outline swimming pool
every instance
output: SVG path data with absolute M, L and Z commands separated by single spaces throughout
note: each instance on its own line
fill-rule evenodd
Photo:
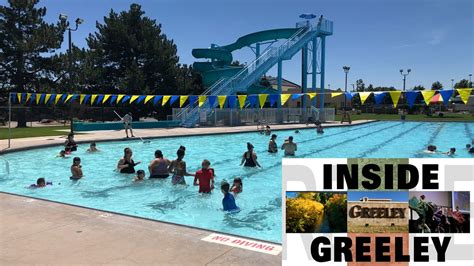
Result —
M 138 140 L 97 143 L 100 153 L 86 154 L 87 145 L 82 144 L 74 155 L 81 157 L 85 177 L 77 182 L 69 181 L 71 159 L 54 158 L 62 147 L 51 147 L 11 153 L 3 156 L 10 162 L 11 175 L 6 175 L 4 168 L 0 161 L 0 191 L 40 198 L 179 224 L 281 243 L 281 163 L 282 153 L 270 154 L 266 153 L 269 137 L 253 133 L 160 138 L 152 140 L 152 143 L 145 144 Z M 296 134 L 291 130 L 273 132 L 278 135 L 277 142 L 280 146 L 286 137 L 293 135 L 298 145 L 297 157 L 402 158 L 425 157 L 446 157 L 439 154 L 427 154 L 422 152 L 428 144 L 437 145 L 439 150 L 446 151 L 451 147 L 456 147 L 458 151 L 454 157 L 471 157 L 464 148 L 474 137 L 474 123 L 375 122 L 356 126 L 327 128 L 323 135 L 316 135 L 314 129 L 305 129 Z M 235 176 L 243 176 L 244 192 L 236 197 L 237 204 L 243 211 L 234 215 L 225 215 L 222 211 L 222 195 L 219 189 L 210 195 L 199 195 L 196 187 L 192 186 L 193 177 L 186 177 L 188 186 L 172 186 L 170 180 L 146 180 L 140 183 L 131 182 L 133 176 L 113 172 L 117 162 L 122 155 L 124 147 L 130 147 L 134 152 L 134 161 L 143 161 L 136 169 L 146 169 L 156 149 L 162 150 L 165 156 L 174 160 L 177 148 L 181 145 L 186 146 L 186 158 L 189 173 L 199 169 L 202 159 L 209 159 L 216 172 L 216 184 L 225 179 L 231 182 Z M 254 144 L 262 169 L 245 169 L 239 166 L 242 154 L 246 149 L 246 141 Z M 43 189 L 28 189 L 27 186 L 36 182 L 37 177 L 44 177 L 54 185 Z

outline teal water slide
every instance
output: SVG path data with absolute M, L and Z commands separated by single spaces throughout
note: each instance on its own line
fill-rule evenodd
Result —
M 231 65 L 233 59 L 232 52 L 245 47 L 249 47 L 254 44 L 271 41 L 275 41 L 283 39 L 287 39 L 294 35 L 299 29 L 297 28 L 284 28 L 280 29 L 275 29 L 256 32 L 240 37 L 234 43 L 222 46 L 216 46 L 214 45 L 210 48 L 198 48 L 192 50 L 192 55 L 198 59 L 210 59 L 212 62 L 196 62 L 193 64 L 193 68 L 202 75 L 204 87 L 209 87 L 222 78 L 228 78 L 233 76 L 243 69 L 243 66 L 235 66 Z M 257 48 L 257 58 L 259 56 Z

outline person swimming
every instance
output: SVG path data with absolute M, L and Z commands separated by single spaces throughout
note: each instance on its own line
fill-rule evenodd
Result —
M 276 134 L 272 134 L 271 138 L 268 145 L 268 152 L 271 153 L 277 153 L 278 151 L 278 146 L 276 142 L 277 135 Z
M 172 179 L 172 185 L 181 184 L 185 185 L 186 184 L 184 176 L 194 176 L 194 174 L 191 174 L 187 172 L 186 167 L 186 163 L 183 159 L 185 155 L 185 150 L 180 147 L 177 151 L 177 159 L 174 160 L 170 163 L 168 171 L 173 174 Z
M 317 134 L 323 134 L 324 132 L 324 130 L 321 124 L 317 124 L 316 126 L 316 130 Z
M 78 180 L 82 178 L 83 176 L 82 166 L 80 165 L 81 161 L 82 160 L 78 157 L 74 157 L 73 159 L 73 163 L 70 169 L 71 171 L 72 176 L 69 178 L 72 180 Z
M 145 176 L 145 171 L 143 170 L 139 170 L 138 169 L 137 174 L 134 178 L 134 182 L 143 181 Z
M 293 138 L 291 135 L 284 143 L 281 148 L 283 150 L 285 150 L 285 156 L 293 156 L 295 155 L 295 151 L 297 151 L 297 144 L 293 142 Z
M 261 167 L 257 160 L 257 156 L 255 152 L 254 151 L 254 146 L 250 143 L 248 141 L 247 146 L 248 151 L 244 152 L 240 165 L 242 166 L 243 165 L 246 167 Z
M 94 143 L 93 141 L 90 145 L 89 149 L 87 149 L 87 152 L 98 152 L 101 150 L 97 149 L 95 141 Z
M 169 177 L 169 171 L 168 169 L 171 162 L 166 158 L 162 154 L 161 150 L 156 150 L 155 153 L 155 159 L 153 159 L 150 163 L 148 167 L 150 175 L 149 179 L 150 178 L 165 178 Z
M 125 173 L 129 174 L 131 173 L 135 173 L 135 166 L 141 163 L 140 161 L 139 161 L 135 163 L 133 159 L 131 158 L 133 154 L 132 150 L 128 147 L 124 149 L 124 156 L 118 161 L 117 168 L 120 172 L 121 173 Z
M 301 132 L 299 130 L 295 130 L 294 132 L 295 134 L 299 134 Z
M 430 145 L 432 144 L 428 145 L 427 150 L 424 152 L 432 153 L 436 153 L 437 151 L 437 147 L 434 145 Z
M 233 184 L 230 190 L 231 191 L 233 192 L 234 196 L 235 196 L 243 191 L 243 185 L 241 177 L 237 177 L 235 178 L 234 179 Z
M 466 150 L 470 150 L 471 146 L 472 148 L 471 144 L 466 144 L 465 148 Z
M 449 156 L 451 156 L 455 155 L 456 149 L 457 148 L 452 147 L 448 152 L 442 153 Z
M 38 178 L 36 184 L 32 184 L 28 187 L 31 188 L 42 188 L 48 185 L 52 185 L 52 182 L 46 182 L 45 178 L 41 177 L 42 178 Z
M 271 129 L 269 125 L 266 125 L 264 133 L 266 134 L 264 135 L 270 135 L 271 133 Z
M 61 150 L 59 154 L 55 156 L 58 157 L 63 158 L 67 158 L 66 154 L 67 155 L 68 155 L 65 150 Z

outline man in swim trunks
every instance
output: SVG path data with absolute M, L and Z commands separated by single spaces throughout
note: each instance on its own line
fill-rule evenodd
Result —
M 128 131 L 129 129 L 132 137 L 134 137 L 131 125 L 132 119 L 131 113 L 129 112 L 123 117 L 122 118 L 122 119 L 124 126 L 126 134 L 126 138 L 129 138 Z
M 209 160 L 205 159 L 202 163 L 202 169 L 198 170 L 195 174 L 194 182 L 194 186 L 198 186 L 199 184 L 199 193 L 211 193 L 211 192 L 214 188 L 214 171 L 209 168 L 210 164 Z
M 293 142 L 293 138 L 294 137 L 290 136 L 287 141 L 285 141 L 281 148 L 283 150 L 285 150 L 285 156 L 293 156 L 295 155 L 295 151 L 297 151 L 297 144 Z
M 81 163 L 81 159 L 78 157 L 74 157 L 73 162 L 73 164 L 70 169 L 71 171 L 72 176 L 69 178 L 72 180 L 78 180 L 82 178 L 83 177 L 82 166 L 79 164 Z

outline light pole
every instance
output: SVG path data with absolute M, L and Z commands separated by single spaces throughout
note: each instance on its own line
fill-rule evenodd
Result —
M 472 75 L 472 74 L 467 75 L 469 76 L 469 83 L 470 87 L 473 87 L 471 79 Z
M 351 120 L 346 111 L 347 103 L 346 92 L 347 94 L 347 79 L 350 68 L 349 66 L 343 66 L 343 68 L 345 75 L 345 82 L 344 105 L 344 109 L 343 116 L 341 120 L 341 123 L 343 123 L 347 117 L 349 123 L 351 123 Z
M 403 91 L 406 91 L 406 76 L 408 76 L 411 71 L 411 69 L 407 69 L 407 73 L 404 73 L 403 69 L 400 69 L 400 72 L 403 77 Z
M 355 84 L 352 83 L 351 85 L 352 87 L 352 91 L 355 91 Z
M 451 79 L 452 85 L 453 90 L 454 88 L 454 79 Z
M 72 41 L 71 32 L 73 31 L 77 31 L 79 25 L 83 23 L 85 21 L 84 20 L 80 18 L 76 18 L 75 23 L 75 27 L 74 29 L 70 27 L 70 24 L 68 20 L 67 22 L 68 16 L 64 14 L 60 14 L 59 17 L 60 21 L 67 27 L 68 33 L 68 66 L 69 82 L 70 84 L 68 89 L 68 93 L 72 93 L 71 89 L 73 85 L 72 74 Z M 73 133 L 73 123 L 72 104 L 71 106 L 71 114 L 70 133 Z

